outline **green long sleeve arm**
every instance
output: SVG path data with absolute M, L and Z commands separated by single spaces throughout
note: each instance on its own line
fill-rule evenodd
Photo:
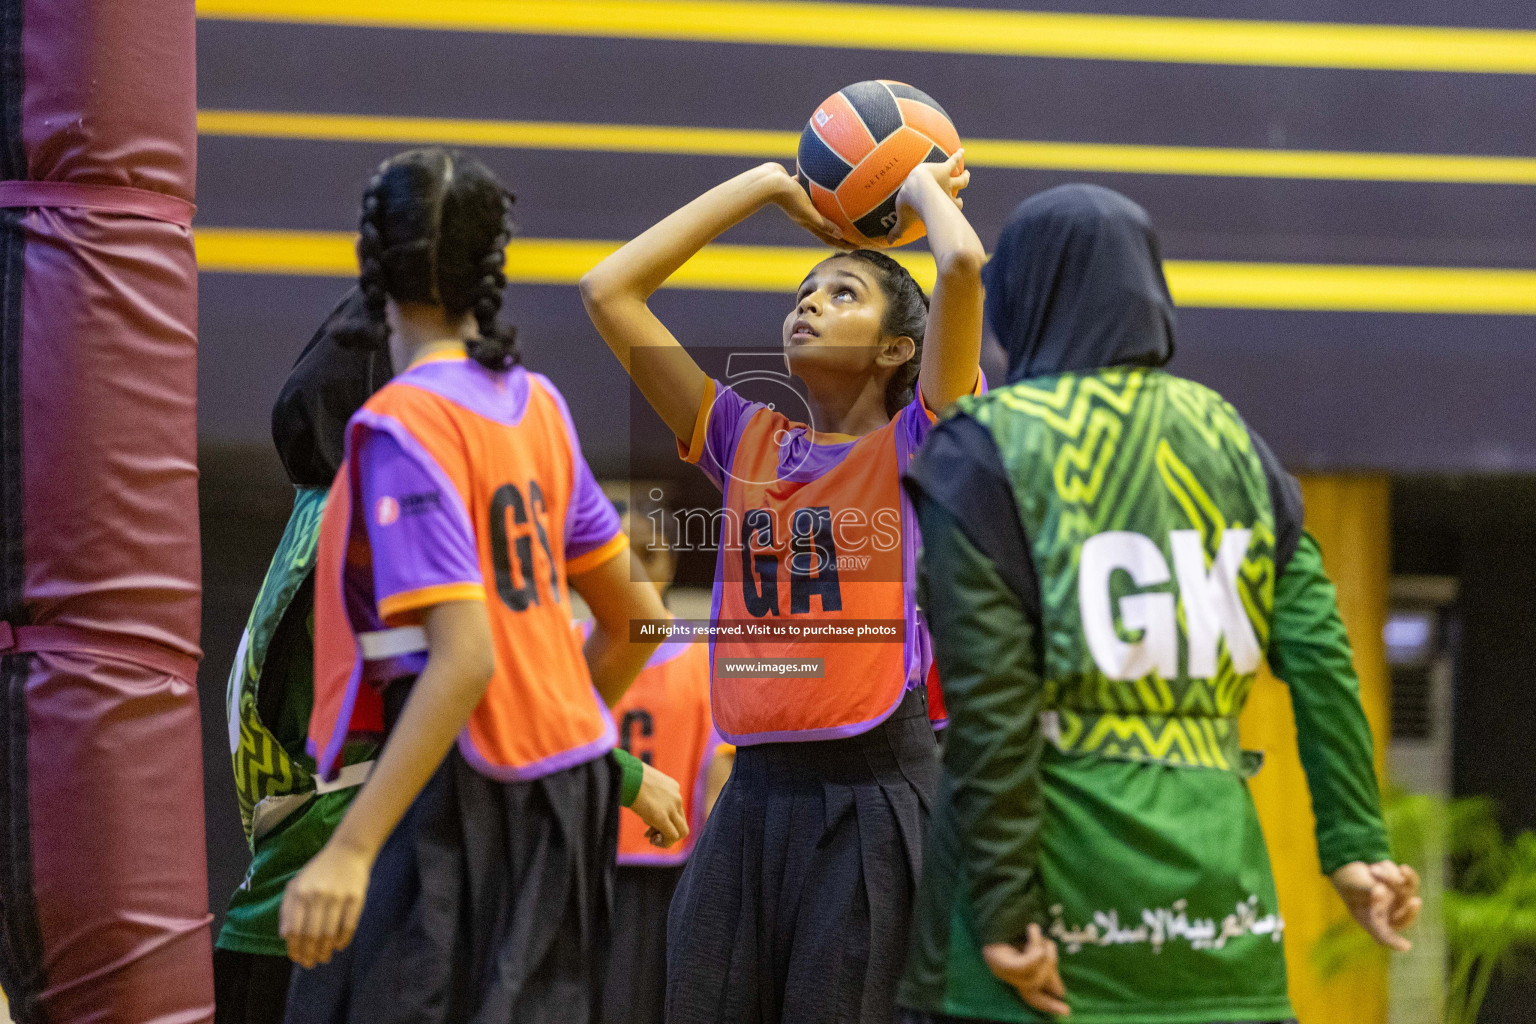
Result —
M 1351 861 L 1380 861 L 1391 855 L 1381 815 L 1379 789 L 1373 766 L 1372 738 L 1362 706 L 1350 645 L 1338 610 L 1336 590 L 1323 569 L 1320 549 L 1311 534 L 1304 534 L 1276 584 L 1274 614 L 1268 658 L 1272 670 L 1290 688 L 1300 751 L 1316 817 L 1318 852 L 1325 874 Z
M 919 576 L 923 605 L 932 633 L 950 721 L 946 736 L 944 764 L 953 792 L 953 808 L 978 936 L 982 943 L 1023 941 L 1029 923 L 1044 919 L 1038 875 L 1038 838 L 1044 809 L 1039 770 L 1044 742 L 1038 720 L 1043 688 L 1035 657 L 1037 626 L 991 560 L 970 543 L 949 511 L 935 501 L 922 502 L 918 515 L 925 543 Z

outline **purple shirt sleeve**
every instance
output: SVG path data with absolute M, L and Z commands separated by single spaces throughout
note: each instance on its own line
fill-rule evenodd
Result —
M 711 379 L 712 394 L 707 408 L 701 408 L 699 415 L 704 420 L 701 438 L 699 427 L 695 428 L 694 447 L 682 452 L 685 461 L 696 463 L 716 486 L 723 490 L 725 480 L 729 473 L 743 430 L 753 414 L 764 407 L 761 403 L 749 402 L 728 386 Z
M 375 596 L 381 617 L 387 622 L 405 613 L 445 600 L 464 599 L 485 593 L 475 534 L 456 491 L 426 453 L 407 446 L 389 433 L 379 430 L 366 430 L 357 455 L 365 505 L 365 519 L 372 556 Z
M 621 531 L 621 523 L 617 511 L 602 491 L 589 465 L 585 460 L 575 425 L 563 396 L 548 378 L 540 374 L 533 377 L 551 395 L 560 411 L 571 447 L 574 473 L 573 487 L 568 504 L 564 530 L 565 557 L 568 562 L 602 547 L 614 539 Z
M 575 454 L 575 480 L 565 523 L 565 554 L 568 561 L 602 547 L 621 532 L 621 523 L 616 509 L 600 488 L 590 468 L 578 450 Z
M 936 418 L 931 416 L 919 388 L 913 400 L 898 413 L 899 422 L 897 431 L 898 443 L 905 445 L 904 458 L 909 458 L 915 454 L 937 422 Z M 978 381 L 972 394 L 981 394 L 987 391 L 986 378 L 978 372 Z

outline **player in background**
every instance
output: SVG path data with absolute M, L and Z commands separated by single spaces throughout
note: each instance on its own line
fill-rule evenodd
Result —
M 604 992 L 604 1024 L 662 1024 L 664 1017 L 667 914 L 679 877 L 706 818 L 730 772 L 735 754 L 714 730 L 710 714 L 708 647 L 703 643 L 669 639 L 659 647 L 613 711 L 618 727 L 620 748 L 679 781 L 685 799 L 687 839 L 670 849 L 658 849 L 640 816 L 621 813 L 614 906 L 614 940 Z M 659 502 L 636 509 L 616 500 L 624 530 L 663 602 L 675 576 L 677 558 L 670 544 L 672 512 Z
M 333 330 L 361 313 L 362 294 L 354 287 L 330 313 L 299 356 L 272 409 L 273 438 L 286 473 L 295 487 L 294 508 L 253 606 L 230 675 L 227 704 L 236 791 L 252 860 L 240 885 L 231 896 L 214 951 L 216 1024 L 281 1024 L 293 965 L 279 931 L 279 910 L 285 885 L 331 836 L 372 762 L 374 745 L 364 742 L 352 744 L 339 777 L 320 792 L 304 742 L 313 698 L 313 569 L 321 512 L 341 461 L 345 422 L 391 375 L 388 352 L 341 346 Z
M 1214 391 L 1161 370 L 1173 354 L 1174 313 L 1152 227 L 1143 209 L 1108 189 L 1076 184 L 1046 191 L 1018 206 L 986 270 L 988 323 L 1009 354 L 1008 387 L 962 401 L 930 437 L 908 476 L 924 535 L 922 583 L 950 717 L 940 798 L 930 827 L 909 963 L 900 996 L 908 1024 L 957 1020 L 1031 1022 L 1068 1014 L 1081 1024 L 1275 1022 L 1290 1019 L 1280 912 L 1263 837 L 1247 783 L 1259 759 L 1239 748 L 1238 719 L 1263 657 L 1289 687 L 1316 817 L 1319 858 L 1353 915 L 1385 947 L 1407 949 L 1399 933 L 1420 911 L 1415 873 L 1391 860 L 1351 651 L 1317 544 L 1304 530 L 1300 489 L 1234 409 Z
M 322 517 L 315 575 L 315 697 L 308 742 L 320 780 L 338 777 L 349 741 L 385 737 L 374 768 L 330 839 L 286 887 L 280 926 L 296 971 L 286 1010 L 290 1022 L 462 1020 L 595 1021 L 606 957 L 618 807 L 624 772 L 611 755 L 616 733 L 603 700 L 617 701 L 655 646 L 628 642 L 628 619 L 657 617 L 663 610 L 630 557 L 616 514 L 588 470 L 563 400 L 550 381 L 520 367 L 512 334 L 497 325 L 511 197 L 479 162 L 435 149 L 411 151 L 383 164 L 366 191 L 358 248 L 364 313 L 339 333 L 356 346 L 387 349 L 397 376 L 351 417 L 342 464 Z M 584 650 L 569 629 L 568 583 L 585 598 L 597 622 Z
M 937 779 L 937 758 L 923 693 L 929 652 L 913 596 L 916 525 L 899 487 L 900 474 L 942 407 L 979 387 L 983 247 L 960 211 L 958 193 L 969 182 L 957 156 L 947 162 L 921 165 L 901 185 L 894 239 L 917 217 L 925 224 L 939 274 L 931 305 L 903 266 L 883 254 L 864 249 L 828 257 L 812 267 L 788 306 L 781 330 L 783 353 L 810 400 L 805 416 L 796 420 L 708 377 L 648 307 L 649 296 L 710 240 L 765 206 L 776 206 L 823 241 L 838 245 L 835 229 L 780 164 L 767 163 L 730 179 L 670 215 L 595 267 L 581 281 L 583 299 L 596 328 L 679 443 L 683 458 L 698 465 L 723 492 L 724 515 L 711 614 L 715 622 L 828 627 L 893 622 L 892 639 L 873 643 L 716 638 L 712 648 L 712 710 L 720 735 L 737 746 L 736 765 L 679 884 L 668 921 L 668 1022 L 891 1021 L 927 815 Z M 822 665 L 767 679 L 729 674 L 722 666 L 772 656 Z

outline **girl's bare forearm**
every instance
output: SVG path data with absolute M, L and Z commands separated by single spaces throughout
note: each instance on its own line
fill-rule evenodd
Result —
M 628 637 L 610 632 L 600 624 L 595 625 L 584 646 L 584 653 L 595 688 L 610 708 L 619 702 L 659 645 L 659 641 L 631 642 Z
M 484 607 L 477 602 L 456 602 L 428 610 L 429 661 L 417 679 L 368 779 L 339 826 L 331 841 L 374 857 L 441 763 L 486 691 L 494 665 Z M 463 638 L 444 637 L 445 631 L 465 629 Z
M 982 268 L 985 262 L 985 250 L 976 233 L 948 193 L 934 179 L 925 177 L 912 202 L 925 224 L 938 273 L 932 299 L 919 379 L 925 400 L 937 412 L 974 388 L 979 370 L 983 312 Z
M 947 273 L 978 274 L 985 261 L 985 249 L 974 229 L 954 201 L 937 182 L 929 177 L 920 178 L 922 186 L 913 198 L 913 203 L 926 226 L 930 249 L 936 262 L 941 280 Z

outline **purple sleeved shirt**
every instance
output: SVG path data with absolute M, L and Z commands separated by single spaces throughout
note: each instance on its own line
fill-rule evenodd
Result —
M 366 430 L 357 455 L 373 569 L 374 597 L 380 618 L 387 622 L 422 607 L 442 601 L 485 595 L 474 529 L 456 493 L 424 451 L 409 451 L 399 439 L 381 430 Z

